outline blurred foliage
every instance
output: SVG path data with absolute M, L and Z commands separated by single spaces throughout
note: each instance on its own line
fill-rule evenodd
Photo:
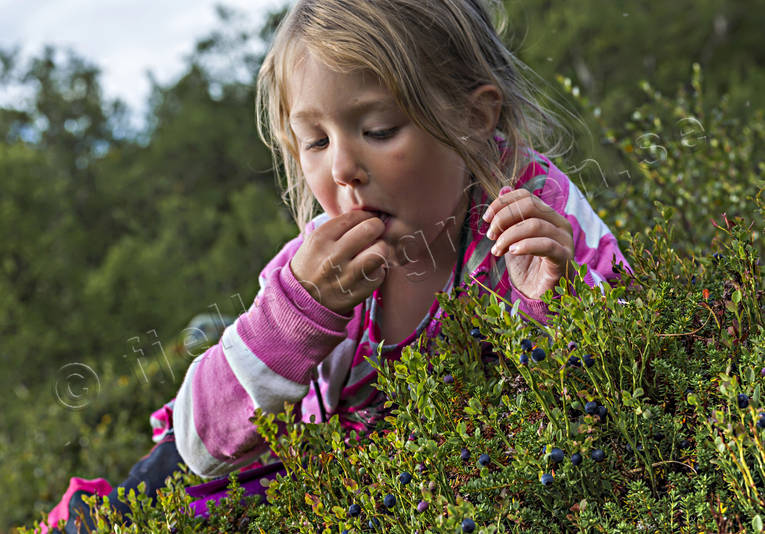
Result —
M 761 47 L 762 29 L 765 25 L 765 2 L 758 0 L 735 2 L 724 0 L 709 0 L 670 2 L 643 2 L 599 0 L 583 0 L 579 2 L 504 0 L 510 29 L 508 37 L 511 48 L 545 80 L 552 81 L 557 74 L 574 79 L 588 97 L 600 105 L 610 124 L 621 124 L 632 112 L 641 91 L 635 82 L 644 78 L 660 89 L 671 90 L 688 83 L 689 64 L 698 63 L 707 76 L 706 90 L 714 100 L 727 93 L 732 101 L 731 110 L 738 117 L 765 106 L 765 48 Z
M 503 0 L 507 14 L 508 28 L 506 39 L 512 49 L 531 68 L 525 74 L 551 98 L 550 106 L 568 123 L 575 136 L 575 145 L 561 170 L 576 173 L 592 159 L 598 162 L 599 170 L 589 169 L 583 172 L 604 174 L 611 186 L 627 179 L 623 160 L 617 157 L 601 133 L 598 117 L 611 126 L 619 126 L 630 120 L 636 108 L 645 96 L 642 81 L 648 82 L 654 91 L 673 95 L 679 86 L 692 96 L 691 64 L 698 64 L 705 75 L 704 91 L 707 103 L 717 102 L 726 94 L 725 120 L 735 117 L 743 118 L 765 108 L 765 47 L 761 46 L 762 30 L 765 25 L 765 0 L 736 1 L 710 0 L 670 2 L 645 2 L 598 0 L 584 0 L 580 2 Z M 557 77 L 567 78 L 598 112 L 598 116 L 586 112 L 580 117 L 569 116 L 576 104 L 554 83 Z M 676 139 L 688 125 L 664 124 L 665 133 Z M 653 126 L 638 135 L 657 131 Z
M 762 109 L 742 118 L 730 113 L 728 95 L 711 102 L 702 91 L 702 73 L 699 65 L 694 63 L 691 83 L 681 88 L 673 98 L 667 97 L 647 82 L 642 82 L 643 97 L 637 101 L 629 119 L 619 128 L 611 128 L 602 117 L 600 109 L 583 96 L 568 78 L 561 79 L 562 86 L 591 118 L 596 120 L 606 146 L 613 148 L 622 169 L 616 176 L 608 176 L 595 158 L 587 158 L 577 167 L 569 170 L 569 174 L 609 226 L 615 229 L 644 230 L 650 229 L 657 202 L 673 208 L 670 221 L 682 231 L 682 239 L 673 244 L 681 252 L 702 255 L 715 248 L 715 221 L 742 216 L 754 221 L 752 217 L 755 197 L 761 194 L 765 179 L 765 121 Z M 754 243 L 760 254 L 765 252 L 761 229 L 753 226 Z
M 23 87 L 28 98 L 15 107 L 0 108 L 0 358 L 4 365 L 0 427 L 0 480 L 10 491 L 0 506 L 0 533 L 12 524 L 29 523 L 58 502 L 70 476 L 104 477 L 116 484 L 150 447 L 148 414 L 174 395 L 191 356 L 178 344 L 186 323 L 200 311 L 236 315 L 249 305 L 257 289 L 257 272 L 297 230 L 276 192 L 271 159 L 255 134 L 252 84 L 262 55 L 260 41 L 269 39 L 283 12 L 272 13 L 260 28 L 247 27 L 232 9 L 220 8 L 221 28 L 199 40 L 182 77 L 164 87 L 154 81 L 146 127 L 135 132 L 123 103 L 104 99 L 97 67 L 73 53 L 49 48 L 25 61 L 14 50 L 0 50 L 0 87 Z M 761 29 L 765 21 L 765 2 L 710 1 L 642 4 L 591 0 L 578 3 L 505 1 L 512 30 L 507 41 L 541 77 L 533 79 L 567 110 L 578 110 L 589 130 L 576 132 L 576 148 L 560 164 L 623 243 L 639 243 L 653 234 L 659 211 L 676 257 L 647 246 L 630 252 L 654 256 L 655 280 L 641 284 L 690 289 L 679 273 L 703 279 L 715 302 L 731 301 L 724 284 L 733 274 L 709 268 L 708 255 L 729 250 L 733 239 L 716 226 L 739 217 L 757 254 L 762 255 L 762 216 L 752 199 L 763 193 L 764 129 L 762 113 L 765 91 Z M 87 364 L 98 380 L 89 375 L 69 385 L 71 363 Z M 659 310 L 670 320 L 682 321 L 678 302 L 666 298 Z M 633 489 L 634 498 L 657 494 L 654 487 Z M 752 509 L 735 508 L 742 517 Z

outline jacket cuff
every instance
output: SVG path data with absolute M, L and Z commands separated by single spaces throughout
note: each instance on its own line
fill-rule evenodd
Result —
M 272 371 L 294 382 L 305 385 L 309 383 L 315 368 L 346 336 L 346 328 L 352 317 L 340 315 L 325 307 L 315 300 L 295 278 L 289 264 L 272 272 L 267 281 L 264 292 L 256 299 L 255 304 L 248 313 L 237 321 L 237 332 L 250 350 Z
M 549 312 L 549 308 L 542 300 L 529 298 L 527 297 L 514 286 L 506 272 L 505 272 L 497 287 L 497 293 L 506 295 L 510 295 L 510 302 L 514 304 L 516 300 L 520 301 L 519 310 L 525 313 L 535 320 L 543 324 L 547 324 L 547 316 Z

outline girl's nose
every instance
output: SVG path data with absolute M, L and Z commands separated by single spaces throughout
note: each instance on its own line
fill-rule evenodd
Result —
M 368 176 L 357 152 L 353 146 L 348 143 L 336 142 L 333 155 L 332 168 L 332 176 L 335 182 L 340 185 L 350 185 L 357 186 L 367 182 Z

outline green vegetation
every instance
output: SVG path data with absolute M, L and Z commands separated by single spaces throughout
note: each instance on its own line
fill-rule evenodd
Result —
M 765 145 L 762 62 L 757 44 L 765 8 L 712 1 L 645 7 L 593 1 L 580 5 L 508 2 L 511 27 L 529 29 L 513 38 L 523 58 L 554 86 L 564 107 L 579 110 L 592 135 L 577 134 L 577 149 L 559 163 L 617 235 L 635 273 L 603 295 L 576 280 L 553 299 L 559 313 L 545 329 L 507 313 L 511 306 L 471 290 L 444 304 L 450 313 L 445 339 L 407 352 L 400 362 L 381 370 L 379 385 L 392 399 L 390 418 L 374 434 L 345 442 L 336 423 L 288 427 L 299 446 L 290 451 L 274 433 L 273 416 L 257 420 L 292 475 L 271 485 L 271 506 L 242 506 L 236 494 L 205 522 L 183 515 L 184 487 L 198 478 L 179 474 L 154 508 L 135 496 L 133 532 L 259 531 L 372 531 L 370 520 L 384 532 L 469 531 L 471 519 L 477 532 L 553 529 L 564 531 L 759 531 L 765 519 L 765 452 L 760 422 L 765 343 L 762 276 Z M 147 416 L 173 395 L 193 354 L 182 345 L 185 324 L 200 311 L 238 315 L 256 294 L 258 271 L 296 230 L 279 200 L 269 158 L 255 135 L 251 83 L 260 59 L 245 52 L 252 39 L 267 38 L 277 16 L 262 30 L 241 29 L 224 9 L 222 31 L 200 41 L 184 76 L 169 87 L 155 86 L 148 129 L 132 132 L 120 104 L 103 102 L 96 68 L 80 58 L 49 49 L 25 66 L 11 53 L 0 53 L 0 84 L 26 84 L 32 97 L 28 105 L 0 111 L 0 355 L 7 371 L 0 376 L 4 402 L 0 430 L 0 481 L 7 490 L 0 511 L 0 530 L 34 522 L 60 499 L 70 476 L 103 477 L 116 484 L 151 446 Z M 522 338 L 546 353 L 520 364 Z M 496 355 L 485 362 L 477 357 L 482 346 Z M 243 68 L 237 78 L 221 63 Z M 69 364 L 82 365 L 74 382 Z M 106 509 L 102 532 L 111 532 Z

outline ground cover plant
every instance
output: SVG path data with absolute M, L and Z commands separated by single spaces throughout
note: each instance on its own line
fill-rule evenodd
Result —
M 292 424 L 289 410 L 282 416 L 255 414 L 253 420 L 290 473 L 269 484 L 267 505 L 245 497 L 232 477 L 229 499 L 212 508 L 209 519 L 194 518 L 184 510 L 190 501 L 183 488 L 200 479 L 179 472 L 153 506 L 144 495 L 129 495 L 133 524 L 124 526 L 104 505 L 97 512 L 99 532 L 581 532 L 759 532 L 765 520 L 765 327 L 763 322 L 765 286 L 761 264 L 764 203 L 761 159 L 765 138 L 761 114 L 745 124 L 727 119 L 719 107 L 704 112 L 698 78 L 674 100 L 648 91 L 650 99 L 623 131 L 604 130 L 604 141 L 619 150 L 631 177 L 603 191 L 604 219 L 616 232 L 632 268 L 617 286 L 591 289 L 578 276 L 545 296 L 555 314 L 546 326 L 525 320 L 510 304 L 491 294 L 480 295 L 477 281 L 451 298 L 439 297 L 447 314 L 440 338 L 405 349 L 400 361 L 380 366 L 378 386 L 389 398 L 387 417 L 368 436 L 346 435 L 335 418 L 327 424 Z M 673 130 L 682 118 L 695 118 L 704 128 L 693 132 L 694 145 Z M 678 172 L 694 179 L 679 180 Z

